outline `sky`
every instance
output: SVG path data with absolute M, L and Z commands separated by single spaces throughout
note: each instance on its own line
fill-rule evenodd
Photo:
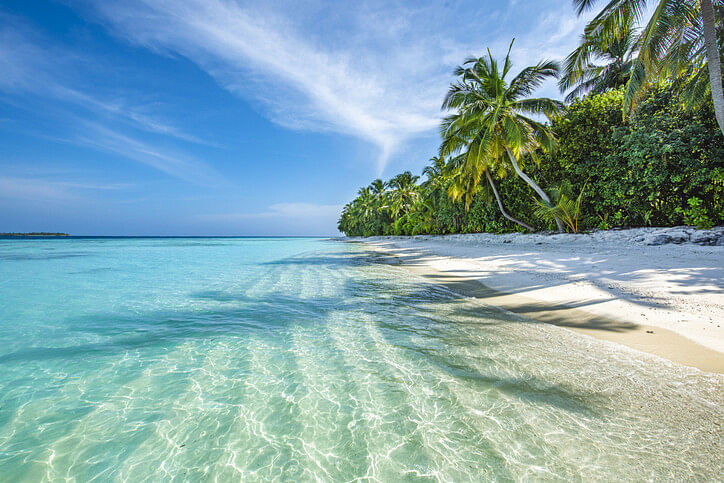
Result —
M 388 178 L 407 169 L 418 175 L 438 149 L 440 106 L 456 65 L 490 50 L 495 57 L 503 57 L 513 37 L 514 70 L 547 59 L 562 59 L 575 47 L 587 18 L 578 18 L 568 0 L 319 1 L 281 0 L 260 3 L 229 0 L 4 0 L 0 5 L 0 232 L 57 231 L 80 235 L 334 235 L 340 211 L 358 189 L 377 177 Z M 561 98 L 554 82 L 548 82 L 535 94 Z

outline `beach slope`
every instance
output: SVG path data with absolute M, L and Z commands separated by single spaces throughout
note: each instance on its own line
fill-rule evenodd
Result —
M 564 326 L 581 333 L 618 343 L 705 371 L 724 373 L 724 246 L 713 246 L 720 232 L 677 228 L 673 229 L 642 229 L 602 232 L 585 235 L 526 235 L 518 234 L 500 235 L 480 234 L 404 237 L 376 237 L 355 239 L 395 257 L 395 261 L 428 280 L 446 285 L 452 291 L 539 321 Z

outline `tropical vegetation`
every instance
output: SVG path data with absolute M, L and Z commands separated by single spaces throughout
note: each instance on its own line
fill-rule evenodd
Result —
M 610 0 L 585 28 L 579 47 L 562 62 L 544 61 L 515 72 L 508 52 L 499 63 L 489 51 L 485 56 L 468 59 L 454 71 L 456 79 L 450 86 L 441 107 L 448 113 L 442 121 L 440 151 L 423 171 L 424 182 L 408 171 L 387 181 L 376 180 L 344 208 L 338 228 L 348 235 L 400 235 L 549 230 L 570 231 L 635 226 L 687 224 L 705 228 L 724 222 L 724 101 L 721 80 L 721 0 L 680 0 L 674 1 Z M 567 104 L 533 95 L 543 81 L 557 76 Z M 572 0 L 580 13 L 596 5 L 596 0 Z M 647 6 L 654 8 L 650 22 L 641 23 Z
M 563 103 L 547 98 L 534 98 L 529 96 L 545 79 L 557 76 L 558 66 L 556 62 L 546 61 L 524 68 L 508 83 L 506 79 L 512 67 L 510 56 L 512 42 L 501 67 L 488 51 L 488 57 L 470 58 L 454 72 L 460 79 L 451 85 L 443 102 L 443 109 L 455 111 L 443 119 L 441 126 L 442 142 L 440 148 L 440 157 L 462 154 L 459 164 L 460 177 L 458 182 L 463 184 L 453 189 L 453 197 L 459 196 L 464 190 L 468 201 L 477 189 L 480 178 L 486 171 L 494 170 L 503 175 L 510 165 L 516 174 L 531 187 L 544 202 L 550 204 L 550 199 L 543 189 L 520 168 L 520 158 L 525 157 L 538 161 L 537 150 L 551 150 L 555 144 L 555 138 L 548 125 L 534 119 L 529 115 L 541 115 L 550 116 L 559 112 L 563 107 Z M 561 222 L 556 218 L 559 230 L 563 230 Z M 490 186 L 495 187 L 489 177 Z
M 593 39 L 604 46 L 611 45 L 623 36 L 627 24 L 641 24 L 643 28 L 636 42 L 637 55 L 626 86 L 625 107 L 627 111 L 634 110 L 650 85 L 665 79 L 684 77 L 683 97 L 688 107 L 698 107 L 711 98 L 719 128 L 724 134 L 724 91 L 722 87 L 721 55 L 722 49 L 721 22 L 724 4 L 721 0 L 605 0 L 573 0 L 579 15 L 598 4 L 605 3 L 603 8 L 585 28 L 584 39 Z M 654 8 L 653 13 L 644 26 L 643 21 L 650 8 Z
M 569 102 L 588 93 L 597 94 L 626 85 L 630 78 L 637 51 L 637 38 L 633 18 L 627 15 L 620 23 L 614 35 L 610 37 L 597 32 L 593 34 L 582 34 L 580 45 L 564 60 L 559 82 L 560 92 L 568 92 L 565 101 Z

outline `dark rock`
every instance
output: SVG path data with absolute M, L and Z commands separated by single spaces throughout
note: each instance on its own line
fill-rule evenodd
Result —
M 680 244 L 689 241 L 691 235 L 687 231 L 683 230 L 672 230 L 665 233 L 670 239 L 670 243 Z
M 716 243 L 718 237 L 717 234 L 707 230 L 703 230 L 701 231 L 696 231 L 691 235 L 690 241 L 695 244 L 704 245 L 712 245 Z
M 654 234 L 647 236 L 644 240 L 644 244 L 654 246 L 663 245 L 671 242 L 672 238 L 667 234 Z

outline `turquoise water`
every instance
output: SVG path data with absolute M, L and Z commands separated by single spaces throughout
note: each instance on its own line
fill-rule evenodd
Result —
M 0 481 L 152 481 L 321 480 L 325 481 L 642 480 L 717 480 L 723 476 L 724 379 L 553 327 L 509 316 L 429 284 L 356 245 L 317 239 L 69 239 L 61 240 L 0 240 Z

